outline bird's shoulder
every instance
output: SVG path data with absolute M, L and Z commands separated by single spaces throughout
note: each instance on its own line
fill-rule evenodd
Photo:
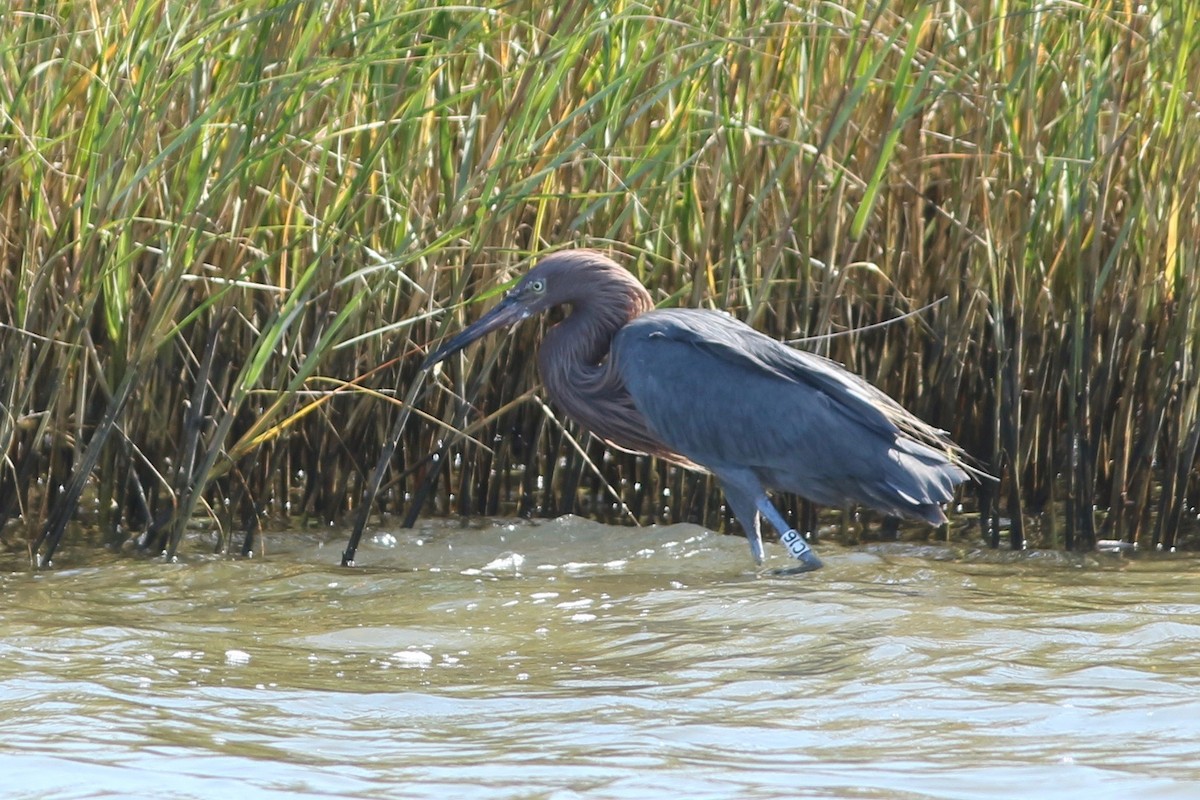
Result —
M 645 314 L 630 321 L 617 335 L 613 345 L 634 357 L 649 357 L 677 352 L 677 345 L 687 345 L 723 362 L 746 367 L 761 375 L 771 374 L 785 381 L 836 385 L 857 390 L 859 379 L 846 372 L 841 365 L 817 355 L 791 347 L 757 331 L 738 319 L 723 312 L 698 309 L 660 309 Z
M 896 433 L 894 413 L 906 413 L 882 392 L 838 363 L 812 353 L 796 349 L 757 331 L 737 319 L 722 312 L 694 309 L 663 309 L 649 312 L 631 321 L 618 334 L 612 345 L 618 364 L 627 381 L 638 382 L 645 379 L 644 370 L 672 373 L 679 369 L 702 371 L 718 381 L 723 377 L 736 382 L 743 377 L 772 380 L 818 395 L 823 402 L 886 434 Z M 702 368 L 702 359 L 707 359 L 708 369 Z
M 762 336 L 737 319 L 723 312 L 699 309 L 659 309 L 642 314 L 629 322 L 617 333 L 616 343 L 627 344 L 649 340 L 655 340 L 661 343 L 673 342 L 678 343 L 707 344 L 734 343 L 747 333 L 756 336 Z

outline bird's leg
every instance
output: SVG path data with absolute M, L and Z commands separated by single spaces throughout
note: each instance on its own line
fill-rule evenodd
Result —
M 802 563 L 804 571 L 819 569 L 824 565 L 801 534 L 793 528 L 789 527 L 784 519 L 765 494 L 760 494 L 755 499 L 755 505 L 758 511 L 776 530 L 779 534 L 781 543 L 785 545 L 791 555 Z
M 759 514 L 755 514 L 752 526 L 745 532 L 752 556 L 759 567 L 764 563 L 764 550 L 761 535 Z
M 761 534 L 760 519 L 763 515 L 777 531 L 792 556 L 803 563 L 796 571 L 803 572 L 820 568 L 822 563 L 799 533 L 789 528 L 779 513 L 770 502 L 759 478 L 752 470 L 740 467 L 711 468 L 720 481 L 730 507 L 744 529 L 752 555 L 758 565 L 762 566 L 764 555 Z

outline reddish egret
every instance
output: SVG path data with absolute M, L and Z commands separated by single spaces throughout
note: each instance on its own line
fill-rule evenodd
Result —
M 546 333 L 537 360 L 549 397 L 579 424 L 618 448 L 668 459 L 687 467 L 707 469 L 719 480 L 732 511 L 744 528 L 755 563 L 763 563 L 760 514 L 773 526 L 802 571 L 822 566 L 803 536 L 789 526 L 767 496 L 767 490 L 787 491 L 823 505 L 860 504 L 884 513 L 940 525 L 947 520 L 940 505 L 952 499 L 954 487 L 968 478 L 957 447 L 878 389 L 834 362 L 787 346 L 720 312 L 690 309 L 653 310 L 650 294 L 631 274 L 603 254 L 586 250 L 568 250 L 549 255 L 528 272 L 498 305 L 427 357 L 426 369 L 492 331 L 563 304 L 572 312 Z

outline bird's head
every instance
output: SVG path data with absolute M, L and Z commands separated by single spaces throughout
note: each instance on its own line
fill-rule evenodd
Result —
M 627 275 L 615 262 L 600 253 L 584 250 L 568 250 L 548 256 L 521 278 L 499 303 L 474 323 L 446 341 L 425 359 L 421 368 L 428 369 L 479 339 L 496 330 L 510 327 L 528 318 L 560 305 L 571 303 L 598 270 L 614 269 Z

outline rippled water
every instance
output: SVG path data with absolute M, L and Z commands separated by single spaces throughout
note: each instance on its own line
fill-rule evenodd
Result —
M 684 526 L 638 530 L 565 519 L 552 523 L 491 523 L 468 530 L 444 524 L 380 535 L 360 552 L 360 569 L 338 568 L 341 536 L 324 546 L 310 535 L 270 536 L 265 558 L 247 561 L 195 557 L 181 565 L 125 560 L 38 574 L 0 574 L 0 775 L 5 797 L 788 798 L 1200 798 L 1200 565 L 1195 561 L 997 554 L 898 545 L 850 549 L 821 546 L 827 569 L 800 576 L 755 575 L 743 540 Z M 777 545 L 768 566 L 787 566 Z

